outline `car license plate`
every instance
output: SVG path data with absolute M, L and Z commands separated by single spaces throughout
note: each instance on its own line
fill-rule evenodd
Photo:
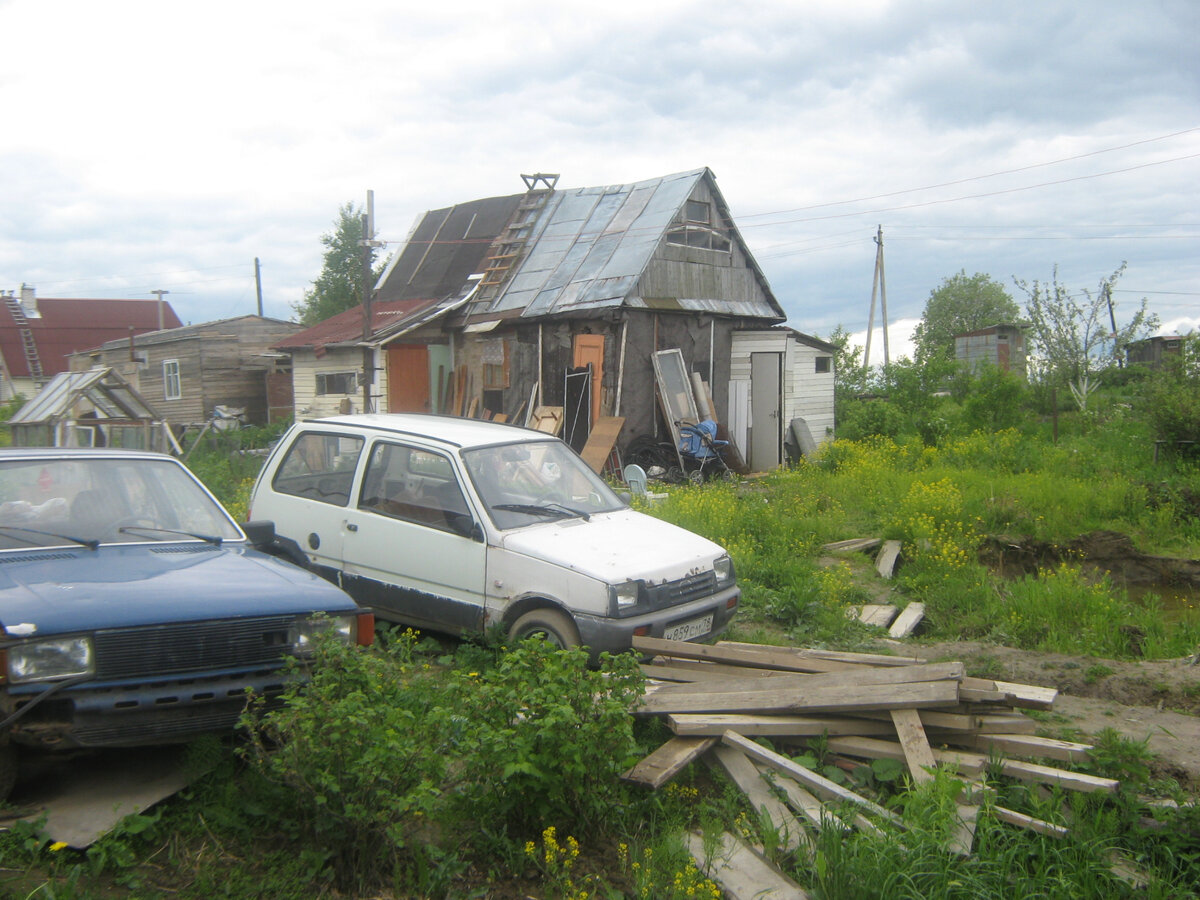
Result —
M 670 640 L 679 640 L 684 641 L 703 636 L 711 632 L 713 623 L 713 614 L 700 618 L 669 627 L 664 630 L 664 638 Z

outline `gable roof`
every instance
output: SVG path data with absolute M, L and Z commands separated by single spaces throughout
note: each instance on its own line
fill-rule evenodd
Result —
M 419 217 L 401 249 L 391 258 L 377 283 L 372 311 L 372 341 L 385 341 L 457 309 L 465 311 L 472 321 L 518 317 L 533 318 L 609 308 L 659 308 L 761 319 L 769 325 L 787 317 L 736 227 L 710 169 L 704 168 L 634 183 L 568 190 L 552 189 L 475 200 L 427 212 Z M 702 181 L 713 201 L 720 218 L 761 290 L 761 300 L 718 297 L 671 298 L 667 304 L 637 295 L 638 284 L 680 211 Z M 352 308 L 272 346 L 283 351 L 352 345 L 362 341 L 362 308 Z M 499 245 L 519 231 L 522 251 L 498 285 L 489 290 L 488 268 L 500 257 Z
M 37 297 L 36 304 L 38 315 L 26 315 L 27 326 L 34 339 L 44 376 L 48 378 L 69 368 L 68 357 L 73 353 L 93 348 L 109 340 L 128 339 L 132 328 L 134 335 L 159 330 L 160 302 L 156 299 L 82 299 Z M 22 332 L 8 304 L 0 302 L 0 349 L 10 377 L 32 377 L 23 347 Z M 174 328 L 183 324 L 169 304 L 163 301 L 161 312 L 165 328 Z
M 360 304 L 271 345 L 273 349 L 285 351 L 308 349 L 320 351 L 323 347 L 353 345 L 363 341 L 363 310 Z M 438 305 L 435 299 L 416 299 L 371 303 L 372 335 L 391 330 L 396 324 L 417 316 L 425 310 Z
M 259 322 L 268 323 L 298 331 L 300 326 L 285 320 L 248 314 L 235 317 L 139 334 L 134 336 L 134 344 L 139 347 L 173 343 L 184 340 L 203 338 L 215 332 L 237 329 L 238 324 Z M 106 341 L 97 349 L 109 350 L 128 345 L 129 339 L 127 336 L 121 339 Z

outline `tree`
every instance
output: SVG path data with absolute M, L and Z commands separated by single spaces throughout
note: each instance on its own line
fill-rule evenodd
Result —
M 1020 309 L 1002 285 L 981 272 L 968 277 L 963 269 L 957 274 L 943 279 L 940 285 L 931 292 L 921 320 L 914 332 L 917 360 L 927 360 L 937 357 L 953 360 L 955 356 L 954 336 L 999 324 L 1016 323 L 1020 317 Z
M 1126 268 L 1123 262 L 1112 275 L 1102 280 L 1095 295 L 1083 288 L 1078 297 L 1058 282 L 1056 265 L 1049 284 L 1014 279 L 1015 283 L 1027 295 L 1026 311 L 1031 327 L 1032 363 L 1044 380 L 1052 383 L 1073 385 L 1085 393 L 1091 382 L 1089 375 L 1112 364 L 1129 342 L 1150 335 L 1159 325 L 1158 317 L 1147 310 L 1148 299 L 1144 298 L 1127 324 L 1113 331 L 1111 322 L 1116 304 L 1111 300 L 1114 287 Z
M 306 292 L 302 301 L 294 306 L 302 325 L 310 326 L 362 303 L 363 283 L 363 248 L 360 244 L 363 238 L 362 210 L 349 202 L 341 207 L 333 230 L 320 238 L 325 248 L 323 268 L 310 290 Z M 376 248 L 370 248 L 372 283 L 378 274 L 375 265 Z

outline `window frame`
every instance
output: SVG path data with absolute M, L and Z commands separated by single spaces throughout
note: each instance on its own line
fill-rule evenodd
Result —
M 181 368 L 179 358 L 163 359 L 164 401 L 179 400 L 183 398 Z

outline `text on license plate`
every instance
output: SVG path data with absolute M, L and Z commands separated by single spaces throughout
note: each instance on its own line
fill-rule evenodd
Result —
M 714 615 L 710 614 L 703 617 L 666 628 L 663 635 L 665 639 L 684 641 L 709 634 L 712 629 Z

